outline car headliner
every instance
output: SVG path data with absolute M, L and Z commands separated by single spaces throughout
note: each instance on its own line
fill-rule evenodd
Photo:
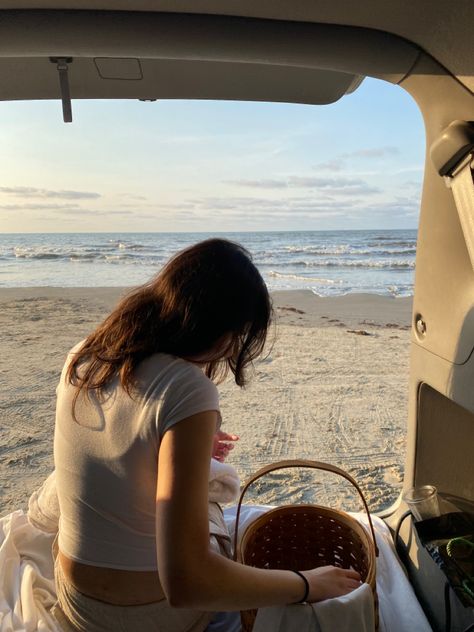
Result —
M 472 48 L 474 20 L 474 2 L 470 0 L 457 0 L 450 2 L 443 0 L 432 0 L 428 3 L 409 0 L 398 0 L 394 2 L 375 0 L 361 0 L 357 3 L 350 0 L 326 0 L 316 2 L 312 0 L 225 0 L 115 0 L 0 0 L 0 10 L 19 10 L 23 9 L 46 10 L 90 10 L 180 13 L 246 17 L 276 20 L 322 23 L 362 27 L 387 32 L 409 40 L 432 56 L 470 89 L 474 91 L 474 56 Z

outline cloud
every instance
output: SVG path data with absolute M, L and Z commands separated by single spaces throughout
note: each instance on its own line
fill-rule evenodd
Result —
M 289 178 L 289 186 L 296 187 L 305 187 L 309 188 L 322 189 L 327 192 L 336 195 L 340 194 L 347 195 L 368 194 L 379 193 L 381 189 L 371 186 L 366 182 L 360 179 L 339 177 L 331 178 L 310 177 L 298 176 L 293 176 Z
M 319 170 L 342 171 L 345 167 L 345 161 L 348 159 L 357 158 L 368 159 L 399 155 L 400 151 L 396 146 L 383 146 L 379 147 L 362 149 L 351 152 L 342 153 L 337 156 L 334 159 L 316 164 L 313 169 Z
M 122 194 L 118 194 L 118 197 L 130 199 L 140 201 L 146 201 L 148 198 L 144 196 L 140 195 L 131 194 L 127 193 L 120 193 Z
M 344 167 L 343 163 L 339 160 L 335 159 L 327 162 L 318 163 L 315 168 L 319 170 L 341 171 Z
M 338 216 L 352 209 L 357 203 L 353 200 L 322 200 L 309 196 L 301 196 L 272 200 L 256 197 L 205 197 L 192 200 L 200 217 L 204 215 L 213 219 L 224 219 L 237 218 L 257 220 L 276 218 L 290 218 L 301 217 L 310 218 L 328 216 Z
M 0 205 L 0 210 L 20 212 L 21 211 L 49 211 L 55 213 L 55 219 L 58 219 L 58 215 L 62 215 L 61 220 L 63 220 L 66 216 L 70 217 L 93 216 L 101 217 L 116 216 L 125 216 L 136 217 L 135 213 L 126 210 L 90 209 L 82 207 L 76 204 L 11 204 L 9 205 Z M 41 214 L 41 219 L 47 219 L 45 215 Z
M 245 180 L 247 179 L 223 181 L 227 184 L 237 185 L 237 186 L 254 188 L 273 189 L 279 189 L 288 188 L 288 183 L 284 180 L 268 179 L 264 179 L 254 180 Z
M 64 211 L 79 210 L 80 206 L 76 204 L 70 204 L 38 203 L 21 203 L 19 204 L 10 204 L 0 205 L 0 209 L 10 211 L 37 210 L 45 210 L 52 211 L 50 210 Z
M 414 180 L 410 180 L 403 183 L 403 186 L 407 188 L 414 189 L 418 191 L 420 191 L 422 186 L 422 181 L 420 180 L 416 181 Z
M 181 202 L 177 203 L 146 203 L 134 204 L 124 203 L 116 204 L 114 208 L 129 209 L 138 212 L 133 215 L 138 217 L 142 217 L 146 216 L 142 214 L 138 215 L 139 211 L 146 211 L 149 209 L 163 212 L 164 213 L 168 212 L 173 213 L 173 217 L 177 211 L 188 210 L 192 210 L 196 207 L 194 203 L 186 202 Z M 146 215 L 148 217 L 153 215 Z
M 269 179 L 249 180 L 245 179 L 226 181 L 227 184 L 232 184 L 242 187 L 272 189 L 280 189 L 292 187 L 297 188 L 323 188 L 331 186 L 347 186 L 361 183 L 361 180 L 345 178 L 325 178 L 310 176 L 288 176 L 288 177 L 277 179 Z
M 325 178 L 309 176 L 290 176 L 288 179 L 289 186 L 307 188 L 343 188 L 345 187 L 363 184 L 363 181 L 357 179 L 340 177 L 332 178 Z
M 356 178 L 334 177 L 300 176 L 289 176 L 285 178 L 273 179 L 245 180 L 247 179 L 226 181 L 227 184 L 233 184 L 242 187 L 257 188 L 275 190 L 279 190 L 289 188 L 301 188 L 322 189 L 325 193 L 329 193 L 333 195 L 343 194 L 344 195 L 366 195 L 380 192 L 379 188 L 371 186 L 363 180 Z
M 154 204 L 148 205 L 154 208 L 168 210 L 182 210 L 193 209 L 196 205 L 192 202 L 184 202 L 180 203 L 170 203 L 168 204 L 164 203 Z
M 154 204 L 150 203 L 145 204 L 141 203 L 119 203 L 114 205 L 115 208 L 130 209 L 134 209 L 136 210 L 150 207 L 154 208 L 155 206 Z
M 381 147 L 371 148 L 358 150 L 351 152 L 341 154 L 340 157 L 343 158 L 361 157 L 362 158 L 377 158 L 389 155 L 398 155 L 400 152 L 398 148 L 393 146 L 383 146 Z
M 421 178 L 424 172 L 424 166 L 422 165 L 414 165 L 412 166 L 411 166 L 400 168 L 392 172 L 395 175 L 411 173 L 421 173 Z
M 331 197 L 311 194 L 309 190 L 306 195 L 276 195 L 274 199 L 269 199 L 265 194 L 252 196 L 203 196 L 186 199 L 185 202 L 194 205 L 195 213 L 190 215 L 189 221 L 200 221 L 205 225 L 225 224 L 230 221 L 234 226 L 245 225 L 259 225 L 266 227 L 290 222 L 294 222 L 313 226 L 334 224 L 342 227 L 345 221 L 362 225 L 368 222 L 374 223 L 387 220 L 415 221 L 419 212 L 419 195 L 395 196 L 380 196 L 380 200 L 371 197 L 369 202 L 363 195 L 359 197 L 344 195 Z M 330 185 L 334 183 L 328 179 Z M 188 218 L 183 216 L 183 221 Z M 292 189 L 296 193 L 298 189 Z
M 101 197 L 101 194 L 93 192 L 68 190 L 51 190 L 28 187 L 16 186 L 18 187 L 0 187 L 0 193 L 11 195 L 21 198 L 73 199 L 97 199 Z
M 345 218 L 347 214 L 343 211 L 321 211 L 317 213 L 306 211 L 296 211 L 292 213 L 290 217 L 284 212 L 273 212 L 269 211 L 265 213 L 258 213 L 234 211 L 228 214 L 224 217 L 217 215 L 209 215 L 201 219 L 209 221 L 213 221 L 225 219 L 225 221 L 232 220 L 242 222 L 263 223 L 267 230 L 271 227 L 272 222 L 282 222 L 305 220 L 336 219 Z
M 340 195 L 356 196 L 357 195 L 368 195 L 380 193 L 382 192 L 382 189 L 369 185 L 366 183 L 358 184 L 337 189 L 336 188 L 328 190 L 331 194 Z
M 68 209 L 66 204 L 63 208 L 59 207 L 54 211 L 61 214 L 66 213 L 70 216 L 85 216 L 85 215 L 101 217 L 116 216 L 130 216 L 135 217 L 135 214 L 130 211 L 123 210 L 95 209 L 88 209 L 80 207 L 76 205 L 75 208 Z
M 420 200 L 419 196 L 409 197 L 398 196 L 391 200 L 374 204 L 367 205 L 367 210 L 374 210 L 380 212 L 401 214 L 418 215 L 420 208 Z

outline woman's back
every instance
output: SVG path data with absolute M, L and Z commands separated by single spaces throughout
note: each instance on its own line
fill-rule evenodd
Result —
M 61 513 L 58 549 L 70 559 L 93 566 L 134 571 L 156 571 L 156 493 L 159 444 L 164 432 L 178 421 L 205 410 L 218 410 L 218 396 L 216 387 L 204 374 L 200 368 L 182 359 L 160 352 L 144 360 L 136 369 L 135 384 L 131 396 L 121 387 L 118 378 L 113 379 L 101 392 L 99 398 L 94 391 L 79 394 L 72 413 L 76 388 L 66 380 L 67 363 L 58 388 L 57 415 L 54 447 L 58 494 Z

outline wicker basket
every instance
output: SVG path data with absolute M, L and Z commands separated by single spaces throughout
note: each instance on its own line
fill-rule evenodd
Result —
M 360 573 L 362 580 L 370 585 L 374 598 L 376 629 L 378 629 L 378 603 L 376 589 L 376 558 L 378 554 L 372 522 L 365 499 L 359 487 L 353 478 L 338 467 L 320 462 L 304 460 L 286 460 L 261 468 L 246 482 L 242 490 L 237 509 L 234 542 L 234 559 L 246 565 L 262 568 L 294 570 L 304 570 L 329 565 L 353 569 Z M 357 521 L 345 512 L 317 505 L 291 505 L 270 510 L 250 524 L 239 541 L 238 532 L 241 507 L 245 493 L 251 484 L 269 472 L 290 467 L 307 467 L 336 473 L 352 483 L 360 495 L 368 517 L 371 534 Z M 251 632 L 256 615 L 256 609 L 241 612 L 243 632 Z

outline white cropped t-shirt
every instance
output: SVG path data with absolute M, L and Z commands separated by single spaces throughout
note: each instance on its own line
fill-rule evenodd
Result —
M 141 571 L 157 570 L 155 535 L 156 489 L 159 445 L 165 431 L 178 422 L 192 415 L 209 410 L 220 411 L 217 388 L 198 366 L 174 356 L 158 353 L 144 360 L 135 371 L 136 386 L 131 397 L 123 390 L 117 377 L 101 393 L 100 400 L 92 391 L 89 399 L 81 393 L 75 405 L 76 422 L 72 415 L 72 402 L 77 389 L 66 381 L 66 371 L 71 355 L 65 365 L 58 388 L 54 445 L 54 455 L 60 514 L 58 547 L 65 555 L 76 561 L 101 567 Z

